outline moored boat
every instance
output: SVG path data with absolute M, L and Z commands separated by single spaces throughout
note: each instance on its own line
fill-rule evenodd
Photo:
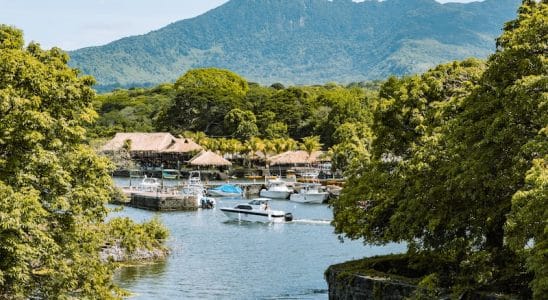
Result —
M 243 190 L 238 186 L 230 184 L 224 184 L 222 185 L 214 188 L 208 189 L 207 193 L 212 196 L 223 197 L 236 197 L 243 196 Z
M 148 177 L 145 175 L 140 184 L 138 188 L 140 190 L 148 192 L 157 192 L 161 185 L 160 181 L 156 178 L 152 178 Z
M 254 222 L 275 223 L 288 222 L 293 220 L 293 217 L 291 213 L 279 210 L 272 210 L 268 198 L 256 198 L 246 203 L 237 204 L 235 207 L 230 208 L 228 207 L 219 208 L 228 218 L 232 220 Z
M 216 204 L 216 200 L 214 198 L 206 196 L 206 190 L 205 186 L 201 181 L 201 177 L 200 172 L 194 171 L 190 173 L 188 180 L 181 190 L 181 194 L 188 196 L 194 196 L 196 199 L 196 206 L 204 208 L 212 208 Z
M 162 172 L 162 178 L 167 179 L 179 179 L 180 177 L 180 173 L 178 170 L 174 169 L 163 169 Z
M 268 181 L 266 188 L 262 189 L 261 188 L 260 194 L 259 192 L 260 197 L 264 197 L 276 199 L 287 199 L 289 196 L 293 191 L 287 186 L 286 182 L 280 179 L 274 179 Z
M 329 195 L 325 188 L 319 184 L 313 183 L 311 184 L 307 184 L 302 187 L 298 193 L 291 194 L 289 200 L 291 201 L 303 203 L 309 203 L 320 204 L 327 200 Z

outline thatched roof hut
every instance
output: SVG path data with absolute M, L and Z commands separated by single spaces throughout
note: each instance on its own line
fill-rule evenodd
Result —
M 310 156 L 307 152 L 302 150 L 296 151 L 289 151 L 273 156 L 269 158 L 269 165 L 288 165 L 307 164 L 316 163 L 320 161 L 324 153 L 323 151 L 317 151 L 313 152 Z
M 186 153 L 196 151 L 201 151 L 203 148 L 192 140 L 188 138 L 176 138 L 169 133 L 117 133 L 114 137 L 101 148 L 102 152 L 112 152 L 121 150 L 129 140 L 130 146 L 130 152 L 146 152 L 179 153 Z
M 162 151 L 162 152 L 167 153 L 183 153 L 194 152 L 203 150 L 203 148 L 192 140 L 188 138 L 176 138 L 174 143 L 173 143 L 167 148 L 163 150 Z
M 169 147 L 176 142 L 176 138 L 169 133 L 117 133 L 114 137 L 102 147 L 101 152 L 112 152 L 121 150 L 129 140 L 130 145 L 130 152 L 159 152 Z
M 231 162 L 225 159 L 221 156 L 213 152 L 209 151 L 204 151 L 197 155 L 189 161 L 189 164 L 193 166 L 231 166 L 232 164 Z

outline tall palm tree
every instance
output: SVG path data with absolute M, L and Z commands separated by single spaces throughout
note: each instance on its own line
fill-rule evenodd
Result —
M 238 140 L 233 138 L 230 139 L 229 140 L 228 138 L 226 147 L 227 149 L 227 153 L 229 153 L 232 155 L 239 153 L 243 151 L 243 147 L 242 143 Z
M 274 140 L 264 140 L 264 151 L 265 167 L 268 168 L 268 159 L 269 153 L 275 152 L 275 145 L 273 141 Z
M 244 143 L 244 147 L 249 155 L 251 156 L 250 161 L 255 157 L 255 153 L 259 151 L 264 151 L 265 147 L 264 141 L 261 139 L 257 137 L 252 137 Z
M 301 145 L 301 149 L 307 152 L 308 156 L 308 161 L 310 158 L 312 153 L 321 149 L 322 145 L 320 142 L 320 137 L 318 136 L 311 136 L 303 138 L 303 141 Z
M 293 151 L 298 149 L 298 142 L 291 138 L 286 138 L 285 141 L 285 151 Z
M 204 147 L 204 145 L 203 145 L 208 139 L 207 135 L 203 132 L 194 132 L 186 131 L 183 133 L 184 137 L 190 138 L 195 142 L 201 146 Z
M 286 149 L 286 140 L 282 138 L 275 138 L 277 139 L 273 139 L 272 142 L 273 151 L 276 155 L 281 153 L 285 151 Z

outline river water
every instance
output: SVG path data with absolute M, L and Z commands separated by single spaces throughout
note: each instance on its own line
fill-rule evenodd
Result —
M 229 221 L 218 207 L 231 207 L 245 199 L 217 199 L 218 204 L 215 209 L 190 212 L 154 212 L 126 207 L 121 211 L 110 215 L 128 216 L 137 221 L 145 221 L 157 214 L 163 223 L 169 228 L 171 235 L 167 243 L 172 252 L 165 262 L 131 267 L 124 267 L 116 272 L 115 281 L 122 287 L 134 293 L 132 299 L 328 299 L 327 286 L 323 274 L 329 265 L 343 262 L 348 260 L 383 254 L 401 252 L 405 250 L 403 245 L 393 244 L 381 247 L 368 246 L 359 241 L 341 240 L 334 233 L 331 225 L 332 211 L 327 205 L 311 205 L 296 203 L 284 200 L 270 201 L 273 208 L 293 213 L 294 221 L 289 223 L 267 224 Z

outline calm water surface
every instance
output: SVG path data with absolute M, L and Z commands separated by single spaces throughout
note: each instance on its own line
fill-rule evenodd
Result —
M 134 293 L 133 299 L 327 299 L 327 285 L 323 277 L 323 273 L 329 265 L 363 257 L 405 251 L 404 246 L 395 244 L 380 247 L 364 246 L 363 242 L 345 240 L 341 243 L 329 223 L 332 218 L 332 210 L 326 205 L 308 205 L 285 201 L 271 201 L 272 207 L 294 213 L 294 222 L 279 224 L 242 223 L 229 221 L 218 208 L 226 206 L 232 207 L 243 199 L 219 199 L 216 209 L 191 212 L 164 212 L 158 213 L 126 207 L 121 212 L 111 213 L 116 215 L 128 216 L 137 221 L 145 221 L 157 214 L 164 224 L 170 229 L 171 235 L 167 243 L 173 252 L 165 262 L 154 264 L 120 269 L 117 273 L 115 279 L 120 285 Z

